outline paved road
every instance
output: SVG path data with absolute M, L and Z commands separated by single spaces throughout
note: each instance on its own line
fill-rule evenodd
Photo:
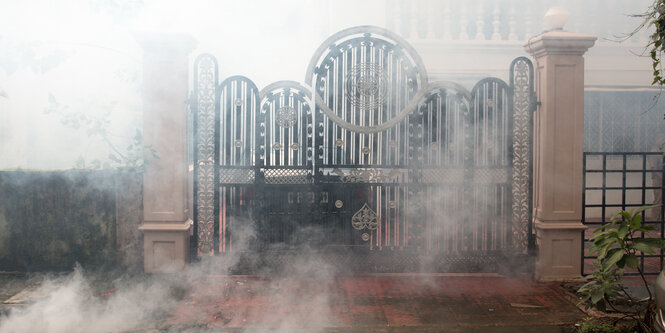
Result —
M 526 277 L 509 278 L 498 275 L 405 274 L 329 276 L 306 274 L 289 274 L 285 278 L 273 277 L 214 275 L 198 275 L 194 278 L 174 276 L 104 276 L 91 279 L 62 278 L 62 283 L 53 283 L 48 291 L 25 296 L 26 304 L 2 305 L 6 312 L 12 308 L 23 311 L 23 315 L 8 319 L 0 314 L 0 332 L 12 331 L 3 328 L 24 324 L 32 330 L 49 327 L 51 318 L 42 314 L 42 309 L 64 309 L 51 320 L 66 327 L 81 329 L 80 322 L 67 323 L 67 315 L 78 310 L 87 316 L 85 331 L 150 332 L 290 332 L 320 332 L 324 333 L 359 332 L 367 333 L 428 332 L 571 332 L 573 325 L 587 316 L 573 304 L 569 294 L 557 283 L 537 283 Z M 34 279 L 18 276 L 0 276 L 0 303 L 25 287 L 35 289 Z M 78 295 L 82 300 L 67 298 L 59 295 Z M 156 302 L 147 301 L 148 297 L 162 297 Z M 133 297 L 131 303 L 124 300 L 128 295 Z M 93 281 L 91 289 L 83 281 Z M 36 318 L 43 322 L 30 326 Z M 139 310 L 150 314 L 133 315 Z M 96 321 L 107 325 L 100 328 Z
M 245 332 L 260 331 L 264 328 L 287 328 L 291 331 L 309 332 L 325 326 L 324 332 L 551 332 L 570 331 L 573 324 L 586 316 L 573 304 L 558 283 L 536 283 L 527 278 L 508 278 L 497 276 L 368 275 L 339 277 L 323 282 L 316 279 L 271 280 L 254 277 L 222 276 L 208 276 L 198 281 L 192 291 L 180 304 L 168 320 L 170 327 L 203 327 L 233 331 L 241 329 Z

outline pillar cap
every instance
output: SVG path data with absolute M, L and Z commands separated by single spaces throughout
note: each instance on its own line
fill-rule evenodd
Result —
M 597 37 L 593 35 L 575 33 L 561 30 L 553 30 L 530 38 L 524 45 L 525 50 L 535 58 L 539 58 L 546 55 L 572 55 L 581 56 L 596 43 Z

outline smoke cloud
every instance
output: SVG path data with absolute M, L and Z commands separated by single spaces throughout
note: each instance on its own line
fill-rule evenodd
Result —
M 263 254 L 248 252 L 249 242 L 238 242 L 233 253 L 211 257 L 205 256 L 198 262 L 190 264 L 183 272 L 167 275 L 147 275 L 128 272 L 104 272 L 88 271 L 78 265 L 71 273 L 60 276 L 46 276 L 37 289 L 29 293 L 30 297 L 27 304 L 14 306 L 9 313 L 0 317 L 0 333 L 31 332 L 128 332 L 155 330 L 173 332 L 209 332 L 227 326 L 249 331 L 291 332 L 295 329 L 305 329 L 310 333 L 331 325 L 331 309 L 330 286 L 340 272 L 330 264 L 318 250 L 305 246 L 295 249 L 294 255 L 264 267 L 254 267 L 256 275 L 252 277 L 229 275 L 238 270 L 240 261 L 259 262 Z M 231 299 L 237 291 L 250 292 L 261 299 L 260 306 L 247 306 L 239 307 L 249 309 L 247 313 L 228 313 L 234 308 L 226 306 L 221 311 L 215 307 L 221 307 Z M 245 227 L 237 239 L 252 240 L 254 230 Z M 284 244 L 275 244 L 273 249 L 282 249 Z
M 443 79 L 457 81 L 469 88 L 480 78 L 491 75 L 507 79 L 507 66 L 514 57 L 524 55 L 521 43 L 544 29 L 539 22 L 546 8 L 556 4 L 552 1 L 538 1 L 513 20 L 519 22 L 518 37 L 510 40 L 508 20 L 501 20 L 501 48 L 516 47 L 499 55 L 495 45 L 489 57 L 482 58 L 484 43 L 477 40 L 466 44 L 458 27 L 445 43 L 439 13 L 446 13 L 451 19 L 465 16 L 469 38 L 491 40 L 494 11 L 485 13 L 488 22 L 476 22 L 474 13 L 485 8 L 494 8 L 489 0 L 473 1 L 474 6 L 465 7 L 458 1 L 445 12 L 446 1 L 434 1 L 434 7 L 412 7 L 413 1 L 263 1 L 259 2 L 225 1 L 68 1 L 55 3 L 44 1 L 4 3 L 0 15 L 0 49 L 6 50 L 0 57 L 0 169 L 32 169 L 107 168 L 122 165 L 139 165 L 142 152 L 141 51 L 131 33 L 138 31 L 174 31 L 191 33 L 200 42 L 193 55 L 208 52 L 219 56 L 221 79 L 237 74 L 249 76 L 260 88 L 279 80 L 303 81 L 307 63 L 322 40 L 345 27 L 371 24 L 391 29 L 408 40 L 422 53 L 431 81 Z M 330 291 L 337 278 L 354 272 L 329 261 L 324 250 L 307 244 L 294 247 L 289 258 L 265 257 L 272 250 L 284 250 L 286 244 L 276 244 L 262 253 L 253 252 L 250 245 L 257 232 L 251 227 L 235 231 L 234 251 L 214 257 L 205 256 L 182 272 L 171 275 L 145 275 L 120 272 L 114 280 L 78 266 L 68 275 L 46 277 L 34 294 L 36 299 L 0 317 L 0 333 L 21 332 L 107 332 L 148 330 L 206 332 L 229 326 L 251 331 L 292 332 L 295 328 L 313 332 L 335 324 L 335 298 Z M 466 230 L 480 234 L 480 243 L 470 250 L 485 251 L 504 248 L 505 243 L 484 242 L 483 234 L 501 234 L 506 226 L 492 220 L 490 210 L 502 205 L 473 192 L 473 200 L 489 200 L 474 207 L 488 208 L 472 211 L 460 203 L 460 191 L 442 186 L 428 194 L 427 200 L 435 204 L 428 212 L 435 217 L 424 238 L 435 241 L 432 252 L 455 253 L 465 251 L 459 244 Z M 586 18 L 580 13 L 595 12 L 579 2 L 568 1 L 574 15 L 570 24 L 572 31 L 588 32 L 592 29 L 604 29 L 601 33 L 607 37 L 631 30 L 632 24 L 622 15 L 641 12 L 647 2 L 624 2 L 605 22 L 623 22 L 609 27 L 585 26 Z M 230 299 L 233 291 L 254 294 L 263 306 L 241 314 L 215 309 L 200 309 L 195 305 Z M 423 255 L 412 272 L 429 272 L 442 269 L 435 255 Z M 233 276 L 248 267 L 254 269 L 255 277 Z M 295 233 L 324 235 L 326 231 L 308 228 Z M 503 263 L 509 270 L 524 263 Z M 411 12 L 420 15 L 409 24 Z M 440 30 L 422 33 L 430 26 Z M 382 249 L 389 255 L 400 250 Z M 516 15 L 505 10 L 503 16 Z M 474 31 L 479 26 L 488 31 Z M 619 25 L 623 30 L 611 31 Z M 449 45 L 465 45 L 457 49 Z
M 124 281 L 116 281 L 114 287 L 116 291 L 106 298 L 97 294 L 84 270 L 77 266 L 72 273 L 62 277 L 46 278 L 42 284 L 33 294 L 36 300 L 24 308 L 15 307 L 6 317 L 0 318 L 0 332 L 100 332 L 123 331 L 145 327 L 150 324 L 149 320 L 170 310 L 173 305 L 172 298 L 173 284 L 153 278 L 135 279 L 129 284 Z
M 572 12 L 569 30 L 599 35 L 599 41 L 627 33 L 640 23 L 627 15 L 641 13 L 649 4 L 648 0 L 620 2 L 610 8 L 602 7 L 603 15 L 591 16 L 598 12 L 596 2 L 560 1 L 527 1 L 524 9 L 513 12 L 505 6 L 498 8 L 500 16 L 499 34 L 503 42 L 515 38 L 514 50 L 501 55 L 491 52 L 485 57 L 482 48 L 448 46 L 446 37 L 458 43 L 461 39 L 461 19 L 465 17 L 468 39 L 493 39 L 495 0 L 457 1 L 431 1 L 427 6 L 408 1 L 254 1 L 250 2 L 201 0 L 195 1 L 67 0 L 54 3 L 43 0 L 4 2 L 0 14 L 0 48 L 4 50 L 0 60 L 0 169 L 34 169 L 45 170 L 114 167 L 114 148 L 124 154 L 127 146 L 133 143 L 136 129 L 141 129 L 141 84 L 142 52 L 132 33 L 139 31 L 189 32 L 198 40 L 198 47 L 192 54 L 210 53 L 219 56 L 221 78 L 239 74 L 250 77 L 260 88 L 279 80 L 303 81 L 306 66 L 320 42 L 336 32 L 352 26 L 371 25 L 386 27 L 407 39 L 421 54 L 432 79 L 459 81 L 468 88 L 480 79 L 489 75 L 507 79 L 506 65 L 514 58 L 525 54 L 521 46 L 526 39 L 543 31 L 542 17 L 549 6 L 564 5 Z M 72 119 L 80 116 L 109 122 L 105 125 L 106 136 L 90 135 L 90 126 L 72 124 Z M 640 54 L 647 31 L 629 41 Z M 597 50 L 591 49 L 588 63 L 593 66 Z M 483 31 L 477 31 L 478 17 L 484 17 Z M 430 39 L 442 45 L 430 53 L 433 44 Z M 511 14 L 515 29 L 510 37 Z M 53 112 L 54 101 L 59 105 L 58 113 Z M 404 13 L 417 13 L 416 19 Z M 450 24 L 449 31 L 444 33 L 445 24 Z M 650 74 L 647 62 L 643 70 Z

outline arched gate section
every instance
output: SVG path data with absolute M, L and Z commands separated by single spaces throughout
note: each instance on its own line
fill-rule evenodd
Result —
M 194 137 L 195 252 L 200 256 L 238 251 L 266 259 L 275 253 L 286 254 L 303 246 L 314 248 L 342 266 L 371 271 L 492 271 L 503 258 L 526 253 L 531 245 L 531 113 L 533 109 L 533 66 L 527 58 L 517 58 L 510 66 L 509 83 L 494 77 L 481 80 L 471 90 L 452 82 L 430 82 L 419 55 L 403 39 L 384 29 L 366 26 L 344 30 L 325 41 L 311 60 L 304 83 L 280 80 L 260 90 L 250 79 L 236 75 L 219 82 L 217 62 L 212 55 L 201 55 L 195 62 L 192 100 Z

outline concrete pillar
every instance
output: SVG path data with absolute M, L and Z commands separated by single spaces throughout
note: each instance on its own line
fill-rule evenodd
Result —
M 536 234 L 537 256 L 535 275 L 537 280 L 567 280 L 581 277 L 582 232 L 587 228 L 581 223 L 583 205 L 582 201 L 583 157 L 584 87 L 584 61 L 583 54 L 594 44 L 597 37 L 559 30 L 553 30 L 531 38 L 523 47 L 535 58 L 536 72 L 536 92 L 540 103 L 534 117 L 534 225 Z
M 189 260 L 189 239 L 192 223 L 189 201 L 188 162 L 186 101 L 188 97 L 188 56 L 195 46 L 195 41 L 190 35 L 175 33 L 143 33 L 136 36 L 144 52 L 143 57 L 143 134 L 144 144 L 155 150 L 156 158 L 148 151 L 144 151 L 143 199 L 144 221 L 139 228 L 144 234 L 144 272 L 169 272 L 181 270 Z

